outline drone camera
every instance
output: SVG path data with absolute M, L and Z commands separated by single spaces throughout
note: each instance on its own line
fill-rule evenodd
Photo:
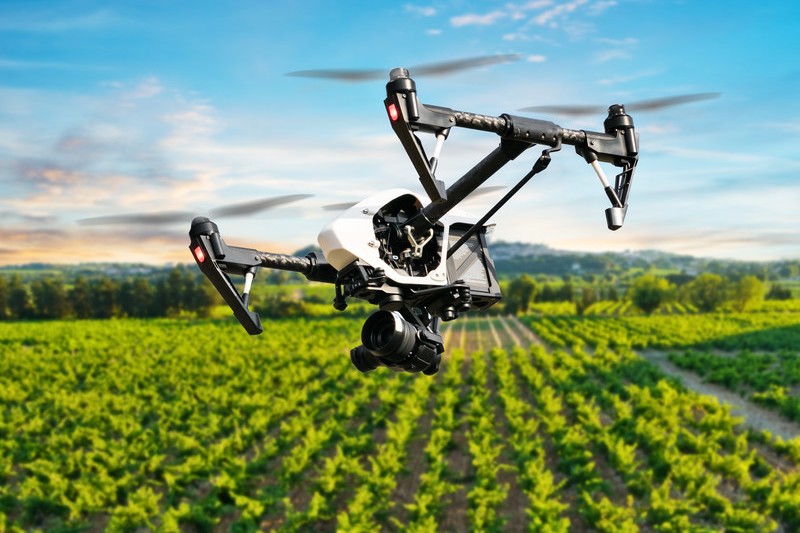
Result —
M 421 372 L 429 375 L 437 373 L 443 349 L 440 336 L 431 333 L 429 329 L 408 320 L 398 311 L 380 310 L 370 316 L 364 324 L 361 335 L 362 345 L 351 350 L 351 360 L 355 367 L 362 372 L 368 372 L 380 366 L 386 366 L 396 371 Z

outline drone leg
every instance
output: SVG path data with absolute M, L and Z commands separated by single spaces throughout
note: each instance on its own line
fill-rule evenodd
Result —
M 245 280 L 244 289 L 242 295 L 242 301 L 245 307 L 249 307 L 250 297 L 250 293 L 257 268 L 258 267 L 247 269 L 245 276 Z

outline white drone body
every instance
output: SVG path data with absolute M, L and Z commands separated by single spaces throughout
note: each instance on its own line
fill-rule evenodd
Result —
M 395 199 L 405 195 L 410 195 L 416 198 L 420 209 L 426 204 L 427 199 L 409 190 L 396 188 L 383 191 L 367 198 L 346 210 L 324 227 L 318 235 L 318 242 L 327 261 L 337 270 L 341 270 L 358 259 L 373 268 L 383 268 L 388 278 L 398 284 L 412 284 L 436 286 L 444 285 L 448 282 L 445 261 L 441 261 L 438 267 L 422 276 L 412 276 L 400 269 L 387 268 L 387 264 L 380 255 L 380 248 L 373 226 L 373 218 L 383 206 Z M 473 225 L 478 218 L 469 219 L 452 211 L 439 220 L 444 239 L 438 239 L 441 243 L 440 255 L 445 258 L 450 223 L 455 220 Z M 409 248 L 413 246 L 409 241 Z

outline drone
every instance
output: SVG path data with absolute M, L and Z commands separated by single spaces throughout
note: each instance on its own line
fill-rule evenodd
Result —
M 378 307 L 363 323 L 360 345 L 350 351 L 351 362 L 359 371 L 368 372 L 384 365 L 392 370 L 433 375 L 438 371 L 445 348 L 440 327 L 472 310 L 485 310 L 503 298 L 487 242 L 488 220 L 534 176 L 546 169 L 554 152 L 569 144 L 594 170 L 611 205 L 604 211 L 608 229 L 617 230 L 624 224 L 631 185 L 639 154 L 638 134 L 623 104 L 608 106 L 602 132 L 567 129 L 549 121 L 512 115 L 489 116 L 421 103 L 408 68 L 391 69 L 384 104 L 388 121 L 410 159 L 426 196 L 399 187 L 379 192 L 347 208 L 320 230 L 318 241 L 321 252 L 312 252 L 302 257 L 227 245 L 217 224 L 208 217 L 195 217 L 190 226 L 190 251 L 201 272 L 209 279 L 246 331 L 253 336 L 264 331 L 259 315 L 249 308 L 252 285 L 258 270 L 264 268 L 303 273 L 308 280 L 335 285 L 334 309 L 344 311 L 352 298 L 363 300 Z M 435 176 L 443 145 L 453 128 L 465 128 L 499 135 L 499 145 L 449 186 Z M 500 200 L 479 219 L 458 210 L 458 205 L 505 165 L 536 145 L 544 148 L 530 170 Z M 612 185 L 599 163 L 608 163 L 620 169 Z M 434 150 L 429 157 L 424 148 L 420 136 L 433 135 Z M 231 278 L 244 279 L 241 293 Z

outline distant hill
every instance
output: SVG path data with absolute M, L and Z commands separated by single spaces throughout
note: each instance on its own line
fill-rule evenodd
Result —
M 589 252 L 569 251 L 554 249 L 542 244 L 498 241 L 490 244 L 490 252 L 499 273 L 504 276 L 516 276 L 524 273 L 533 274 L 543 274 L 556 276 L 575 275 L 580 276 L 591 275 L 617 274 L 634 269 L 656 269 L 693 276 L 701 272 L 712 272 L 727 276 L 755 275 L 763 277 L 800 280 L 800 260 L 789 260 L 762 262 L 754 261 L 723 260 L 676 254 L 655 250 L 645 250 L 618 252 Z
M 0 267 L 0 275 L 9 275 L 18 274 L 24 280 L 51 275 L 58 275 L 63 277 L 68 283 L 79 277 L 83 277 L 91 279 L 103 277 L 115 279 L 122 279 L 134 277 L 140 277 L 161 276 L 166 274 L 176 265 L 152 265 L 133 263 L 97 263 L 63 264 L 33 263 L 29 264 L 4 266 Z

